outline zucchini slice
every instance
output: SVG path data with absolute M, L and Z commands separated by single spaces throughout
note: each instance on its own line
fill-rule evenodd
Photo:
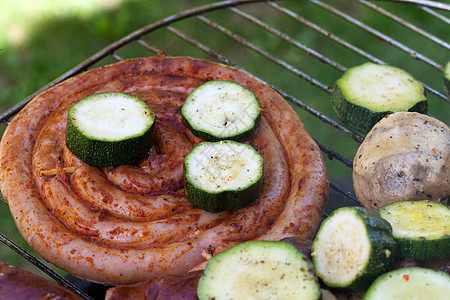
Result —
M 384 206 L 379 209 L 380 216 L 388 221 L 391 225 L 393 229 L 393 235 L 399 246 L 399 251 L 398 255 L 402 258 L 409 258 L 422 260 L 429 259 L 450 258 L 450 208 L 443 204 L 424 200 L 422 201 L 401 201 L 392 203 Z
M 228 140 L 242 141 L 251 138 L 256 131 L 260 123 L 260 119 L 261 109 L 254 93 L 235 82 L 226 80 L 209 81 L 195 89 L 189 94 L 182 107 L 182 116 L 185 124 L 195 135 L 210 141 Z
M 450 295 L 450 276 L 445 272 L 419 267 L 404 267 L 406 268 L 397 269 L 384 274 L 376 279 L 367 291 L 363 299 L 368 300 L 406 299 L 423 299 L 444 300 L 448 300 Z
M 108 92 L 91 95 L 81 100 L 70 107 L 68 114 L 66 133 L 66 147 L 78 158 L 89 165 L 106 167 L 135 163 L 146 155 L 154 142 L 155 120 L 155 115 L 142 99 L 120 92 Z
M 450 60 L 446 65 L 444 69 L 443 77 L 444 85 L 444 89 L 449 100 L 450 98 Z
M 407 72 L 396 67 L 376 64 L 369 62 L 349 69 L 336 81 L 331 98 L 331 103 L 336 113 L 345 125 L 359 133 L 367 134 L 374 125 L 385 116 L 394 112 L 401 111 L 412 111 L 422 113 L 427 113 L 428 104 L 424 91 L 424 87 Z
M 196 145 L 190 153 L 185 157 L 184 165 L 185 173 L 185 193 L 187 198 L 197 207 L 210 212 L 215 212 L 238 209 L 246 206 L 255 200 L 259 195 L 262 187 L 263 169 L 263 158 L 252 146 L 234 141 L 221 141 L 219 142 L 203 142 Z
M 377 276 L 389 270 L 393 265 L 397 249 L 397 244 L 392 235 L 392 230 L 390 224 L 379 216 L 378 212 L 362 207 L 343 207 L 336 210 L 322 222 L 312 244 L 311 254 L 318 276 L 327 286 L 357 291 L 366 289 Z
M 222 299 L 321 299 L 320 284 L 309 259 L 288 242 L 276 241 L 247 241 L 239 244 L 212 257 L 200 278 L 197 289 L 197 294 L 200 300 L 209 299 L 221 300 Z

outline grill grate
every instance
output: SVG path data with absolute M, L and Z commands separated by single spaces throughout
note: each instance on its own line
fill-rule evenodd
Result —
M 450 101 L 442 92 L 442 78 L 443 66 L 450 58 L 450 45 L 447 41 L 450 32 L 449 5 L 433 1 L 422 1 L 417 5 L 407 5 L 385 1 L 371 2 L 363 0 L 352 2 L 346 0 L 275 1 L 236 0 L 219 2 L 181 12 L 140 29 L 105 48 L 39 90 L 0 116 L 0 122 L 6 126 L 11 118 L 27 104 L 33 97 L 52 86 L 87 69 L 132 57 L 155 55 L 187 55 L 215 60 L 242 69 L 263 81 L 281 94 L 297 111 L 306 127 L 321 148 L 326 159 L 330 174 L 330 201 L 325 213 L 329 214 L 334 208 L 358 203 L 353 193 L 351 183 L 352 156 L 364 138 L 342 125 L 328 104 L 334 81 L 347 67 L 367 61 L 398 66 L 410 72 L 423 83 L 427 90 L 430 103 L 430 114 L 448 123 Z M 0 232 L 0 240 L 56 281 L 86 299 L 95 297 L 79 285 L 65 279 Z M 409 4 L 414 1 L 399 1 Z M 0 209 L 8 209 L 6 204 Z

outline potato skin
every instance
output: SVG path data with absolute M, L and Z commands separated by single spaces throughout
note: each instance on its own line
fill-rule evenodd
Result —
M 382 206 L 400 200 L 422 200 L 426 199 L 438 202 L 450 196 L 450 130 L 446 124 L 436 119 L 423 114 L 412 112 L 398 112 L 387 116 L 377 123 L 368 134 L 356 153 L 353 165 L 353 181 L 356 196 L 363 206 L 376 210 Z

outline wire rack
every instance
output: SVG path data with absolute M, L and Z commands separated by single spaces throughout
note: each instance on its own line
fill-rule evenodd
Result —
M 364 137 L 345 127 L 339 120 L 330 106 L 329 99 L 334 82 L 347 68 L 367 61 L 398 66 L 406 70 L 424 84 L 429 100 L 429 114 L 448 123 L 450 115 L 449 100 L 443 92 L 442 76 L 445 64 L 450 60 L 450 31 L 449 4 L 432 1 L 380 1 L 317 0 L 303 1 L 288 1 L 235 0 L 214 3 L 181 12 L 139 29 L 103 49 L 0 115 L 0 123 L 6 126 L 16 113 L 38 94 L 70 77 L 92 68 L 133 57 L 162 55 L 199 57 L 224 63 L 243 70 L 263 81 L 281 94 L 294 108 L 322 151 L 328 167 L 330 179 L 330 196 L 325 216 L 338 207 L 359 204 L 352 190 L 351 176 L 353 156 Z M 23 249 L 15 242 L 0 232 L 0 240 L 54 280 L 85 299 L 103 298 L 105 287 L 77 280 L 69 276 L 63 277 L 36 255 Z M 0 209 L 9 209 L 4 199 Z

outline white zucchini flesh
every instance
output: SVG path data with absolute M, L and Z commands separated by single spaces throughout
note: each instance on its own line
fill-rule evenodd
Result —
M 431 202 L 425 201 L 401 201 L 393 203 L 391 206 L 385 206 L 380 209 L 380 215 L 392 225 L 394 236 L 399 238 L 422 239 L 438 239 L 450 235 L 450 209 L 443 204 Z
M 232 190 L 236 191 L 241 189 L 247 187 L 261 178 L 263 170 L 263 159 L 251 146 L 230 141 L 223 141 L 214 143 L 202 143 L 196 146 L 186 159 L 188 165 L 186 174 L 187 180 L 199 188 L 212 193 L 216 193 L 224 191 Z
M 255 125 L 255 121 L 260 113 L 260 107 L 253 92 L 234 82 L 224 80 L 222 81 L 211 81 L 204 84 L 192 92 L 188 97 L 182 108 L 183 115 L 193 129 L 209 133 L 214 136 L 226 138 L 238 135 L 252 129 Z
M 368 263 L 371 252 L 371 243 L 367 233 L 365 225 L 359 217 L 350 211 L 344 211 L 325 222 L 324 222 L 319 234 L 325 238 L 317 238 L 313 255 L 315 259 L 314 261 L 317 273 L 327 278 L 327 282 L 332 283 L 338 286 L 344 286 L 355 279 L 357 275 L 362 273 Z
M 147 130 L 154 121 L 154 118 L 146 105 L 143 101 L 138 101 L 131 96 L 121 93 L 112 92 L 108 93 L 96 94 L 90 97 L 89 101 L 81 101 L 71 110 L 69 116 L 83 134 L 97 140 L 118 141 L 141 134 Z
M 366 107 L 375 112 L 394 111 L 404 110 L 415 105 L 420 100 L 425 100 L 426 98 L 423 93 L 423 86 L 417 81 L 407 72 L 399 68 L 389 66 L 367 63 L 355 68 L 340 79 L 337 82 L 347 100 L 352 103 L 359 106 Z
M 252 241 L 239 244 L 213 257 L 209 262 L 199 282 L 197 291 L 200 299 L 213 299 L 217 300 L 226 299 L 307 299 L 320 299 L 321 294 L 318 280 L 314 273 L 312 263 L 292 245 L 286 242 L 262 241 Z
M 368 300 L 406 299 L 410 300 L 421 299 L 444 300 L 448 300 L 450 296 L 450 277 L 447 273 L 419 267 L 409 267 L 405 268 L 399 269 L 384 274 L 380 276 L 374 281 L 363 299 Z

